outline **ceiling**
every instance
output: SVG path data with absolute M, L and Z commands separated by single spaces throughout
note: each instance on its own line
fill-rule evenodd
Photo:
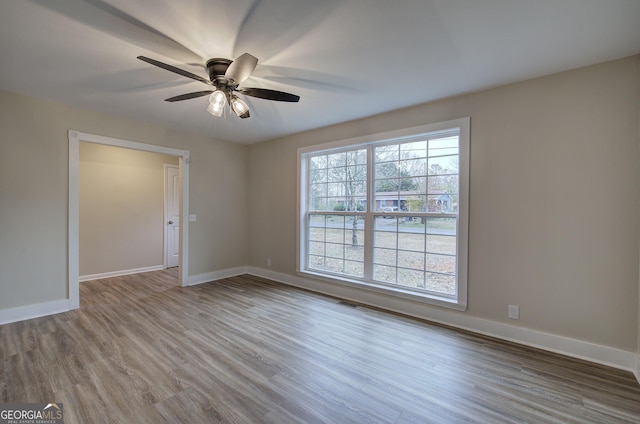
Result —
M 53 100 L 75 106 L 154 123 L 223 140 L 249 144 L 443 98 L 640 53 L 640 0 L 179 0 L 0 0 L 0 89 Z M 206 112 L 207 96 L 170 104 L 162 100 L 176 95 L 204 90 L 210 87 L 135 59 L 140 54 L 207 77 L 203 65 L 209 57 L 235 58 L 247 51 L 260 60 L 253 74 L 240 87 L 259 87 L 294 93 L 302 97 L 299 103 L 287 103 L 244 97 L 251 109 L 251 118 L 242 120 L 233 115 L 217 119 Z

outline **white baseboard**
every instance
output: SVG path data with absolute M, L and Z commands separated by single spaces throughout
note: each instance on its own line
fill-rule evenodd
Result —
M 186 282 L 183 282 L 183 286 L 191 286 L 215 281 L 220 279 L 233 277 L 247 273 L 247 267 L 236 267 L 197 275 L 189 276 Z
M 44 303 L 13 308 L 10 309 L 0 310 L 0 325 L 11 323 L 34 318 L 70 311 L 70 306 L 68 298 L 63 300 L 53 301 Z
M 2 310 L 0 310 L 0 325 L 64 312 L 71 311 L 69 299 L 62 300 L 31 305 Z M 194 276 L 190 276 L 185 286 L 189 286 L 213 281 L 224 278 L 240 275 L 247 273 L 246 267 L 238 267 Z M 98 274 L 81 276 L 80 281 L 88 281 L 98 279 L 160 270 L 164 269 L 162 265 L 156 266 Z
M 84 275 L 79 277 L 79 281 L 82 282 L 94 280 L 121 276 L 147 272 L 163 270 L 164 269 L 163 265 L 158 265 L 154 266 L 133 269 L 116 271 L 89 275 Z
M 377 307 L 391 311 L 481 334 L 561 354 L 568 356 L 633 372 L 640 383 L 640 357 L 634 352 L 627 351 L 508 324 L 471 316 L 461 312 L 432 307 L 379 293 L 346 287 L 341 285 L 312 279 L 300 276 L 294 276 L 256 267 L 247 267 L 247 273 L 298 287 Z

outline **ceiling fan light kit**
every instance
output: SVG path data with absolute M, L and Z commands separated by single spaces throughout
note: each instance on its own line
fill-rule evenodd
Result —
M 226 101 L 226 94 L 221 90 L 215 90 L 209 98 L 209 105 L 207 111 L 213 115 L 219 117 L 222 115 Z
M 214 116 L 221 117 L 223 113 L 226 102 L 226 96 L 224 92 L 217 90 L 209 97 L 209 104 L 207 108 L 207 111 Z
M 247 104 L 234 94 L 232 94 L 230 103 L 232 109 L 236 114 L 237 116 L 243 119 L 250 117 L 249 109 Z
M 248 105 L 234 93 L 238 93 L 248 96 L 269 100 L 285 102 L 298 102 L 300 97 L 292 94 L 274 90 L 259 88 L 238 88 L 240 84 L 249 77 L 257 65 L 258 59 L 248 53 L 244 53 L 234 61 L 221 58 L 214 58 L 207 61 L 205 67 L 208 73 L 210 81 L 184 70 L 147 57 L 139 56 L 137 58 L 147 63 L 206 84 L 215 87 L 215 90 L 207 90 L 179 95 L 164 100 L 168 102 L 180 101 L 209 95 L 209 103 L 207 110 L 212 116 L 221 117 L 227 104 L 238 117 L 245 119 L 250 117 L 250 111 Z

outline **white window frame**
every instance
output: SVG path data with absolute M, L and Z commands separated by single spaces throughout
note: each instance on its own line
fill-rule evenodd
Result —
M 297 271 L 298 275 L 385 294 L 463 311 L 467 308 L 468 242 L 469 197 L 470 117 L 430 124 L 399 130 L 375 134 L 302 148 L 298 148 L 297 225 Z M 307 197 L 307 179 L 308 173 L 306 156 L 340 149 L 350 149 L 365 146 L 400 142 L 424 135 L 431 137 L 440 133 L 444 134 L 452 130 L 459 130 L 459 199 L 457 241 L 457 285 L 456 296 L 437 295 L 432 292 L 424 292 L 372 282 L 365 268 L 366 281 L 358 279 L 306 269 Z M 374 228 L 373 217 L 377 214 L 373 208 L 375 199 L 371 198 L 373 179 L 373 160 L 369 156 L 367 165 L 369 169 L 367 182 L 368 204 L 365 225 L 365 261 L 371 261 L 372 243 Z M 353 212 L 345 214 L 353 215 Z

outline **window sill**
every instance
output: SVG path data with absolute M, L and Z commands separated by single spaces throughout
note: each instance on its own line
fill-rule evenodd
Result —
M 302 271 L 298 271 L 298 275 L 352 288 L 374 292 L 387 296 L 399 298 L 455 310 L 465 312 L 467 305 L 459 302 L 458 300 L 446 297 L 441 297 L 428 293 L 420 293 L 415 291 L 378 284 L 333 276 L 306 270 Z

